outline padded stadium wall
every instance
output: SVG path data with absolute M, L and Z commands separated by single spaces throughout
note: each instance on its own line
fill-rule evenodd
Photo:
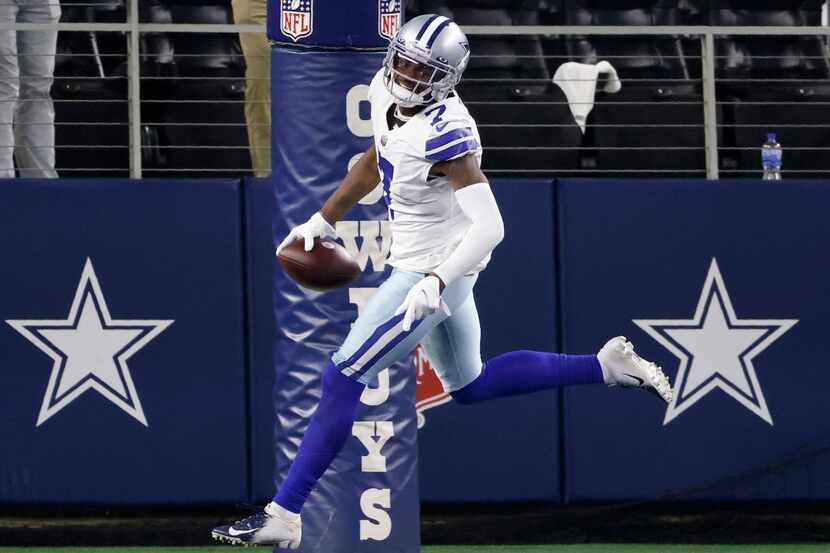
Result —
M 538 500 L 575 504 L 629 501 L 830 501 L 830 419 L 824 391 L 830 384 L 830 345 L 824 336 L 830 311 L 825 262 L 830 236 L 824 213 L 830 194 L 827 181 L 581 180 L 492 182 L 508 231 L 476 288 L 485 357 L 520 348 L 592 353 L 611 335 L 626 334 L 644 357 L 660 363 L 675 383 L 677 402 L 667 407 L 648 394 L 598 387 L 578 387 L 471 406 L 443 402 L 427 365 L 420 363 L 416 389 L 424 423 L 418 432 L 422 502 L 504 502 Z M 274 280 L 280 272 L 274 259 L 275 183 L 264 180 L 20 180 L 0 182 L 0 248 L 5 253 L 0 279 L 0 386 L 5 392 L 0 407 L 0 503 L 78 505 L 231 504 L 266 501 L 274 493 Z M 143 343 L 108 353 L 116 365 L 98 365 L 89 374 L 67 371 L 67 360 L 99 352 L 95 332 L 125 329 Z M 342 473 L 343 495 L 357 521 L 362 480 Z M 360 466 L 366 450 L 358 443 L 338 466 Z M 397 461 L 389 441 L 381 450 L 391 468 Z M 414 392 L 405 388 L 390 391 L 412 405 Z M 362 224 L 340 227 L 344 244 Z M 359 241 L 368 260 L 379 241 Z M 332 341 L 340 339 L 348 328 L 328 326 Z
M 272 51 L 272 159 L 274 190 L 280 213 L 273 230 L 278 238 L 316 212 L 338 185 L 353 160 L 370 146 L 372 133 L 367 97 L 368 85 L 380 67 L 387 44 L 400 22 L 400 2 L 302 0 L 274 2 L 269 7 L 269 37 L 275 41 Z M 312 493 L 303 512 L 305 536 L 300 551 L 346 553 L 379 551 L 413 553 L 419 550 L 420 539 L 415 396 L 415 375 L 411 357 L 382 371 L 364 393 L 350 439 Z M 277 327 L 274 350 L 276 427 L 274 435 L 276 451 L 276 488 L 285 476 L 319 398 L 320 376 L 359 312 L 392 269 L 384 264 L 390 241 L 385 205 L 376 193 L 364 200 L 336 225 L 340 237 L 364 270 L 362 277 L 345 289 L 326 294 L 303 290 L 278 270 L 274 283 L 274 304 Z

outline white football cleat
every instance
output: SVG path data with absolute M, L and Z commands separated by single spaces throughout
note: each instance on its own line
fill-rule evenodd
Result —
M 289 549 L 298 549 L 301 541 L 302 531 L 302 524 L 300 515 L 286 510 L 274 502 L 270 502 L 263 510 L 230 526 L 221 526 L 213 529 L 212 536 L 216 540 L 236 545 L 245 545 L 270 544 Z
M 604 380 L 610 386 L 633 387 L 643 388 L 657 395 L 667 403 L 671 402 L 673 394 L 671 384 L 661 368 L 654 363 L 644 360 L 635 353 L 633 345 L 624 337 L 618 336 L 608 341 L 602 348 L 597 356 L 602 369 Z

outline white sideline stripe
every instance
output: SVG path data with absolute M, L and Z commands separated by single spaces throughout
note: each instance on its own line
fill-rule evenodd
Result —
M 372 346 L 357 360 L 349 367 L 340 372 L 347 376 L 350 376 L 360 371 L 366 362 L 367 362 L 386 346 L 403 331 L 402 326 L 402 320 L 378 338 L 377 342 Z

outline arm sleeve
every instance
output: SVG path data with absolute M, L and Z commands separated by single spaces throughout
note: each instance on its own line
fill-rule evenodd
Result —
M 500 243 L 504 236 L 504 226 L 497 203 L 487 182 L 481 182 L 460 189 L 455 192 L 456 198 L 462 210 L 472 223 L 456 249 L 440 266 L 433 271 L 448 287 L 452 282 L 473 270 Z

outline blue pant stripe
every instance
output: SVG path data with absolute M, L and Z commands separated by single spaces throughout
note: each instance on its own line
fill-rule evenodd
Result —
M 404 314 L 399 314 L 401 315 L 394 316 L 384 323 L 378 326 L 370 336 L 352 356 L 338 364 L 337 365 L 338 370 L 342 370 L 352 365 L 365 354 L 365 352 L 369 349 L 390 329 L 403 319 Z
M 361 367 L 362 368 L 353 375 L 354 378 L 359 378 L 406 338 L 420 325 L 423 320 L 422 319 L 413 323 L 410 331 L 402 331 L 374 356 Z

